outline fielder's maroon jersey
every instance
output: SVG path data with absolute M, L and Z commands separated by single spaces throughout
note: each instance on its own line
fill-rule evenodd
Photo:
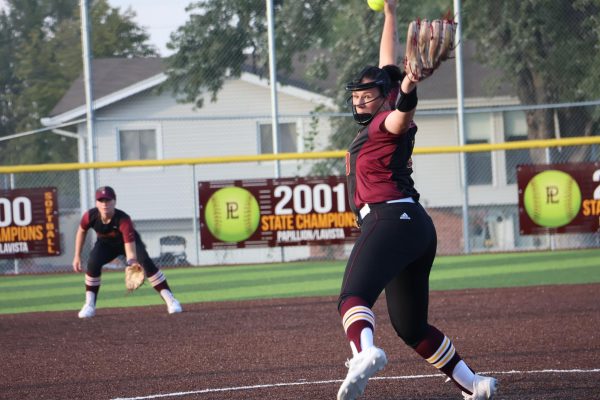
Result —
M 96 208 L 92 208 L 85 213 L 82 218 L 79 226 L 86 231 L 91 228 L 95 231 L 99 240 L 104 240 L 113 241 L 117 243 L 130 243 L 135 241 L 135 230 L 131 219 L 128 214 L 119 209 L 115 209 L 115 212 L 109 223 L 105 224 L 102 222 L 99 210 Z
M 356 213 L 364 204 L 373 203 L 380 203 L 390 200 L 411 197 L 417 202 L 420 196 L 414 186 L 414 182 L 411 177 L 412 171 L 412 155 L 417 127 L 413 122 L 407 132 L 400 135 L 388 133 L 383 125 L 385 119 L 391 111 L 385 111 L 376 115 L 368 126 L 360 130 L 350 146 L 346 156 L 346 169 L 348 193 L 352 209 Z

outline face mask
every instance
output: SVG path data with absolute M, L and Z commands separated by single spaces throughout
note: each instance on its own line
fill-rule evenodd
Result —
M 355 107 L 353 107 L 353 115 L 355 122 L 356 122 L 361 125 L 364 126 L 368 125 L 371 121 L 373 119 L 374 115 L 370 113 L 357 113 Z
M 356 109 L 355 105 L 352 105 L 352 100 L 351 96 L 348 100 L 349 104 L 350 103 L 353 115 L 354 121 L 361 125 L 365 126 L 369 124 L 374 117 L 379 111 L 385 102 L 382 103 L 375 112 L 375 114 L 367 113 L 358 113 Z M 379 96 L 370 101 L 371 102 L 376 100 L 384 96 Z

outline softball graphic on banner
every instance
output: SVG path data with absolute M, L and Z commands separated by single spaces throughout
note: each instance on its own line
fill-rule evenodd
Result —
M 239 242 L 248 239 L 256 230 L 258 226 L 260 218 L 260 212 L 258 202 L 252 193 L 245 189 L 240 187 L 225 187 L 214 192 L 207 202 L 205 212 L 205 219 L 208 229 L 214 237 L 224 242 Z
M 540 226 L 548 228 L 557 228 L 568 224 L 576 217 L 580 210 L 582 200 L 582 196 L 580 188 L 576 180 L 567 173 L 559 170 L 547 170 L 536 175 L 530 180 L 525 189 L 523 199 L 526 212 L 533 222 Z

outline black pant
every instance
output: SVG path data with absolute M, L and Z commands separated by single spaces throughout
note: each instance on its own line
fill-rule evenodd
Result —
M 119 256 L 125 255 L 124 243 L 107 240 L 99 239 L 94 245 L 87 264 L 87 275 L 94 277 L 100 276 L 102 267 L 106 264 Z M 153 276 L 158 270 L 158 269 L 148 254 L 146 248 L 139 235 L 135 234 L 135 243 L 137 259 L 144 269 L 146 273 L 146 276 Z
M 436 254 L 437 240 L 436 232 L 432 220 L 420 204 L 416 203 L 371 204 L 371 212 L 365 217 L 361 226 L 361 233 L 354 246 L 347 264 L 340 294 L 338 306 L 348 297 L 357 296 L 366 301 L 372 308 L 381 292 L 385 289 L 388 311 L 393 326 L 397 334 L 409 345 L 416 345 L 425 335 L 428 325 L 429 274 Z

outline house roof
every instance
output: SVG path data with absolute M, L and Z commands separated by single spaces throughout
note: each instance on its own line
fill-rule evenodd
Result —
M 463 92 L 464 98 L 477 98 L 492 97 L 515 96 L 515 93 L 509 85 L 503 84 L 498 85 L 497 82 L 504 82 L 500 79 L 502 75 L 500 71 L 483 65 L 476 60 L 476 45 L 472 42 L 464 42 L 459 46 L 462 46 Z M 453 59 L 442 63 L 438 71 L 429 78 L 419 84 L 419 99 L 427 100 L 444 99 L 456 99 L 457 95 L 456 79 L 456 64 Z
M 158 58 L 106 58 L 93 60 L 92 64 L 94 108 L 98 109 L 163 83 L 167 78 L 165 73 L 166 63 L 164 59 Z M 485 67 L 475 60 L 475 45 L 468 42 L 462 45 L 463 65 L 463 89 L 465 98 L 479 98 L 515 95 L 508 85 L 492 87 L 490 83 L 501 82 L 499 71 Z M 419 84 L 419 98 L 424 101 L 455 100 L 457 96 L 456 83 L 456 62 L 449 61 L 444 63 L 434 75 Z M 83 77 L 79 76 L 51 112 L 49 118 L 43 118 L 42 123 L 47 126 L 69 121 L 85 115 L 85 94 Z M 287 90 L 291 94 L 308 98 L 323 97 L 319 100 L 326 102 L 324 96 L 307 90 L 297 72 L 285 80 L 281 90 Z M 262 74 L 246 69 L 241 78 L 249 82 L 269 84 L 261 78 Z M 326 89 L 335 87 L 335 78 L 325 81 Z
M 166 67 L 164 60 L 160 58 L 105 58 L 101 59 L 94 59 L 92 63 L 93 90 L 94 99 L 99 99 L 163 73 Z M 79 76 L 72 84 L 66 93 L 50 112 L 50 116 L 56 116 L 72 110 L 85 104 L 85 93 L 83 76 Z
M 105 59 L 93 59 L 92 65 L 94 109 L 97 110 L 141 92 L 155 87 L 166 81 L 167 77 L 165 71 L 167 66 L 165 59 L 153 58 L 107 58 Z M 79 76 L 50 113 L 49 117 L 40 119 L 44 126 L 51 126 L 68 122 L 86 115 L 85 91 L 83 77 Z M 287 80 L 278 85 L 278 91 L 296 97 L 323 104 L 333 108 L 333 100 L 319 93 L 308 91 L 305 86 L 291 80 Z M 244 68 L 240 79 L 253 85 L 268 87 L 268 80 L 261 75 L 251 72 L 249 68 Z
M 494 83 L 501 82 L 501 71 L 484 66 L 476 60 L 476 46 L 473 41 L 461 43 L 463 63 L 463 89 L 465 98 L 474 98 L 508 96 L 514 96 L 514 91 L 507 85 L 494 85 Z M 455 100 L 457 96 L 456 79 L 456 64 L 453 59 L 442 64 L 439 70 L 432 76 L 419 84 L 419 100 L 438 100 L 442 99 Z M 311 90 L 303 77 L 305 64 L 297 59 L 294 63 L 294 70 L 290 76 L 281 80 L 281 83 Z M 343 90 L 337 83 L 336 75 L 337 71 L 333 66 L 329 78 L 314 83 L 321 91 L 325 90 L 329 93 L 334 93 L 338 90 Z M 245 71 L 268 78 L 268 72 L 246 66 Z M 309 59 L 319 56 L 323 53 L 309 50 L 304 55 Z

